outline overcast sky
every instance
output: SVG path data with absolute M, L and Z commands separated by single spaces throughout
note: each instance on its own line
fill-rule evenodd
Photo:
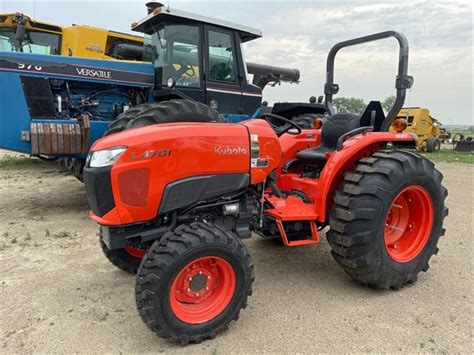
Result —
M 386 30 L 398 30 L 406 35 L 410 44 L 409 74 L 414 76 L 415 81 L 405 105 L 426 107 L 445 124 L 473 124 L 473 9 L 470 1 L 437 2 L 433 1 L 369 1 L 324 2 L 314 1 L 298 2 L 289 0 L 260 2 L 240 1 L 217 1 L 211 2 L 193 1 L 161 0 L 172 7 L 259 28 L 265 36 L 246 45 L 247 60 L 255 62 L 299 68 L 301 72 L 301 83 L 297 85 L 286 84 L 265 90 L 263 97 L 271 103 L 278 101 L 306 101 L 311 95 L 320 96 L 323 90 L 326 54 L 332 45 L 338 41 Z M 389 39 L 384 41 L 349 49 L 342 50 L 336 61 L 336 81 L 341 87 L 339 95 L 360 97 L 367 101 L 384 98 L 395 93 L 395 75 L 397 67 L 397 45 L 395 40 Z M 129 32 L 130 24 L 146 15 L 144 1 L 113 2 L 109 1 L 19 1 L 0 0 L 0 12 L 10 12 L 21 11 L 38 19 L 62 25 L 83 24 Z

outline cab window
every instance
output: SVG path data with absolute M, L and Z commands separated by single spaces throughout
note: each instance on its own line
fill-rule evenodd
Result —
M 213 31 L 210 30 L 208 35 L 209 47 L 209 76 L 210 80 L 226 82 L 236 82 L 236 74 L 234 49 L 232 43 L 232 39 L 230 34 Z
M 10 31 L 0 31 L 0 51 L 14 51 L 13 38 L 13 33 Z
M 59 46 L 60 36 L 55 34 L 39 32 L 32 31 L 27 33 L 27 37 L 25 42 L 23 45 L 23 52 L 39 54 L 59 54 Z
M 9 29 L 7 30 L 0 30 L 0 51 L 18 51 L 27 53 L 42 54 L 59 54 L 59 48 L 60 36 L 56 34 L 31 31 L 27 31 L 25 34 L 25 38 L 21 41 L 16 40 L 14 32 Z
M 200 62 L 199 29 L 197 26 L 183 25 L 164 25 L 158 29 L 149 37 L 145 38 L 145 44 L 144 61 L 154 61 L 157 85 L 166 85 L 168 78 L 174 78 L 176 82 L 176 86 L 183 87 L 192 87 L 196 88 L 200 87 Z

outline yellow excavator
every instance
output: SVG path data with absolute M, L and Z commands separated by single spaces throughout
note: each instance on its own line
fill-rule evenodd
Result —
M 128 60 L 141 61 L 143 53 L 143 38 L 141 37 L 83 25 L 74 25 L 66 27 L 61 27 L 57 25 L 35 20 L 21 13 L 0 14 L 0 51 L 9 51 L 81 57 L 111 60 Z

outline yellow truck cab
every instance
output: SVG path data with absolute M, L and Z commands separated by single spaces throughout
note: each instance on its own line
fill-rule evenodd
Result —
M 440 136 L 441 134 L 440 122 L 431 116 L 429 110 L 425 108 L 415 107 L 408 108 L 403 108 L 398 114 L 397 118 L 405 120 L 407 126 L 403 132 L 414 133 L 418 136 L 417 144 L 417 148 L 422 151 L 432 152 L 439 151 L 441 146 Z M 391 130 L 395 130 L 392 124 Z
M 0 51 L 11 51 L 41 54 L 47 54 L 112 60 L 111 59 L 142 61 L 143 37 L 131 35 L 83 25 L 77 25 L 62 27 L 45 22 L 36 21 L 21 13 L 9 13 L 0 15 Z

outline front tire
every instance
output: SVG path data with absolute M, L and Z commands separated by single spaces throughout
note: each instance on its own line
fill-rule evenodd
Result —
M 433 163 L 417 154 L 408 151 L 394 150 L 396 151 L 377 152 L 366 158 L 360 160 L 352 172 L 345 173 L 340 188 L 336 191 L 333 208 L 330 215 L 330 230 L 328 234 L 328 240 L 332 248 L 332 254 L 335 259 L 352 278 L 363 285 L 386 289 L 399 289 L 408 283 L 415 282 L 419 273 L 428 270 L 430 257 L 438 251 L 437 244 L 439 237 L 444 235 L 443 221 L 448 212 L 444 202 L 448 192 L 441 184 L 442 174 L 434 168 Z
M 100 240 L 100 244 L 104 254 L 109 261 L 115 266 L 120 269 L 128 273 L 132 274 L 136 274 L 143 258 L 146 252 L 144 250 L 129 246 L 127 246 L 122 249 L 116 249 L 112 250 L 108 248 L 101 236 Z
M 180 344 L 197 343 L 207 338 L 212 338 L 226 329 L 231 321 L 237 319 L 241 309 L 246 307 L 248 297 L 251 293 L 254 277 L 252 261 L 244 244 L 232 233 L 217 225 L 196 222 L 189 225 L 183 225 L 165 235 L 161 240 L 154 243 L 142 262 L 137 276 L 136 293 L 137 307 L 142 318 L 149 327 L 159 336 Z

